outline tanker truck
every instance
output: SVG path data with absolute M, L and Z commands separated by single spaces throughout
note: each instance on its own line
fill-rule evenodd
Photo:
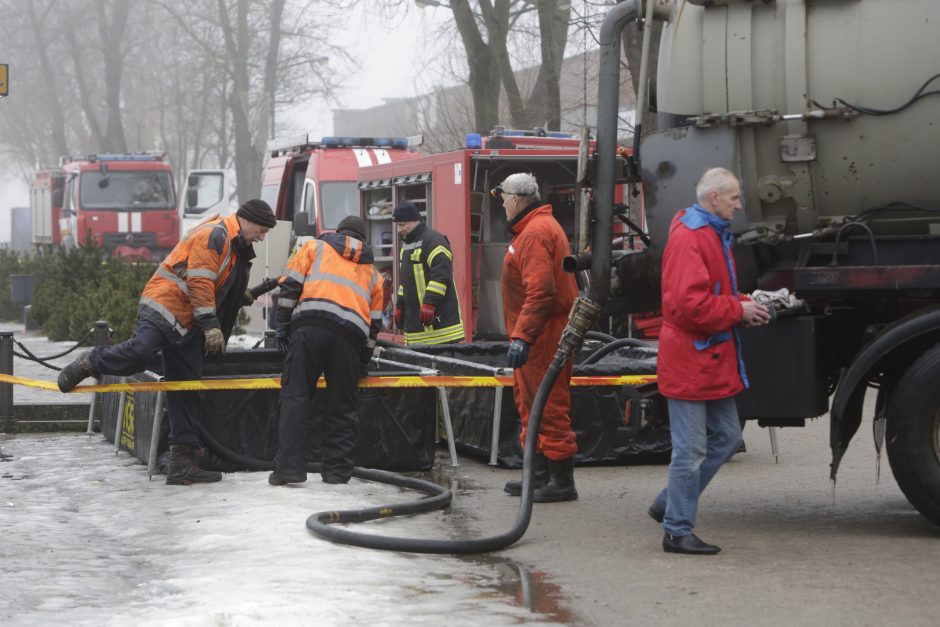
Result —
M 935 524 L 940 524 L 940 177 L 940 2 L 933 0 L 685 0 L 627 0 L 612 8 L 601 30 L 601 83 L 599 90 L 597 189 L 592 210 L 595 229 L 610 230 L 614 185 L 624 176 L 642 190 L 651 246 L 644 252 L 612 260 L 602 234 L 593 236 L 592 280 L 602 285 L 591 293 L 604 304 L 615 302 L 622 313 L 655 310 L 660 300 L 660 261 L 674 213 L 694 202 L 694 184 L 707 168 L 720 165 L 736 172 L 742 184 L 744 207 L 733 223 L 740 291 L 787 289 L 803 302 L 764 327 L 744 330 L 745 359 L 751 386 L 738 400 L 742 416 L 766 426 L 801 426 L 809 419 L 830 414 L 831 480 L 836 479 L 840 461 L 864 419 L 871 421 L 878 454 L 883 445 L 898 485 L 914 507 Z M 659 129 L 636 143 L 631 167 L 619 175 L 612 164 L 615 144 L 621 31 L 644 18 L 663 22 L 655 84 L 641 76 L 638 110 L 655 110 Z M 875 402 L 863 403 L 869 390 Z

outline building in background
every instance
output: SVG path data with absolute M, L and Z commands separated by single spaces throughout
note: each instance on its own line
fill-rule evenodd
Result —
M 456 149 L 463 146 L 466 134 L 473 129 L 473 113 L 471 93 L 467 85 L 440 88 L 433 92 L 410 98 L 387 98 L 383 105 L 366 109 L 333 109 L 333 135 L 382 136 L 423 136 L 423 149 L 429 153 Z M 598 51 L 594 50 L 565 59 L 561 74 L 561 131 L 577 131 L 584 123 L 596 127 L 599 59 Z M 620 102 L 621 138 L 631 138 L 635 98 L 628 70 L 624 64 L 622 68 Z M 516 76 L 523 94 L 529 92 L 538 72 L 537 66 L 518 71 Z M 503 93 L 500 104 L 500 118 L 502 126 L 511 128 L 508 104 Z

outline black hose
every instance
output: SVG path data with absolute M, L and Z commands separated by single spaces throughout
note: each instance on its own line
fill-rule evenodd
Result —
M 585 339 L 597 340 L 607 342 L 611 342 L 616 341 L 617 337 L 597 331 L 587 331 L 585 334 Z
M 652 348 L 651 344 L 635 338 L 621 338 L 607 344 L 599 348 L 582 361 L 580 365 L 586 365 L 595 363 L 608 354 L 613 351 L 624 346 L 632 346 L 637 347 Z
M 548 368 L 534 399 L 530 414 L 524 452 L 521 501 L 515 522 L 507 532 L 490 537 L 456 540 L 421 539 L 365 534 L 330 526 L 335 523 L 358 522 L 412 513 L 405 508 L 411 504 L 381 506 L 360 510 L 326 511 L 313 514 L 307 518 L 306 525 L 311 533 L 334 542 L 367 548 L 420 553 L 447 554 L 466 554 L 496 551 L 512 545 L 525 533 L 531 518 L 533 500 L 533 460 L 542 413 L 548 396 L 567 359 L 567 355 L 559 351 Z

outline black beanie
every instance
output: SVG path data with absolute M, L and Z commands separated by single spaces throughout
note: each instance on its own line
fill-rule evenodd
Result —
M 357 235 L 361 240 L 365 241 L 366 237 L 367 227 L 366 221 L 358 216 L 347 216 L 341 221 L 337 227 L 337 231 L 348 231 Z
M 241 217 L 254 223 L 265 227 L 272 228 L 276 226 L 276 220 L 273 212 L 266 201 L 259 199 L 251 199 L 242 204 L 237 211 L 237 216 Z

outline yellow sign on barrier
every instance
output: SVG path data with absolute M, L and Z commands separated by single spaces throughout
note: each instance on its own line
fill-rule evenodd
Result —
M 165 381 L 100 384 L 77 386 L 71 393 L 104 392 L 187 391 L 280 389 L 280 377 L 246 379 L 242 378 L 177 381 Z M 457 388 L 488 387 L 512 387 L 512 376 L 395 376 L 391 377 L 363 377 L 359 382 L 360 388 L 431 388 L 440 387 Z M 571 387 L 592 386 L 637 386 L 656 382 L 656 375 L 619 375 L 615 376 L 597 376 L 571 377 Z M 4 374 L 0 374 L 0 382 L 8 383 L 52 391 L 59 391 L 56 383 Z M 317 383 L 317 388 L 326 388 L 325 380 L 321 378 Z

